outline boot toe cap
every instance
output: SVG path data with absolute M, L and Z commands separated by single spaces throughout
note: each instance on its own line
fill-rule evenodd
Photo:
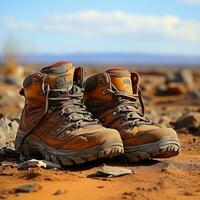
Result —
M 149 143 L 157 142 L 163 140 L 179 141 L 177 135 L 176 131 L 174 129 L 170 128 L 155 128 L 157 129 L 153 129 L 139 132 L 136 134 L 132 134 L 131 131 L 127 134 L 127 137 L 123 140 L 125 145 L 130 146 L 137 145 L 141 145 Z

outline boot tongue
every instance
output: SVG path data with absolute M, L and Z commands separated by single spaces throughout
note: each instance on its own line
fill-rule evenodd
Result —
M 133 90 L 131 77 L 131 73 L 127 70 L 123 68 L 116 68 L 106 71 L 109 75 L 110 75 L 112 84 L 121 92 L 125 93 L 129 95 L 132 95 L 134 91 Z
M 50 88 L 53 89 L 59 89 L 66 90 L 70 91 L 73 85 L 74 74 L 75 68 L 73 64 L 69 62 L 61 61 L 63 62 L 58 62 L 52 65 L 45 67 L 41 69 L 41 72 L 48 75 L 47 80 L 46 78 L 46 83 L 49 84 Z

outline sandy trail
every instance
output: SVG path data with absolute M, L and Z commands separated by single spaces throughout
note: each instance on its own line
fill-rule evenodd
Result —
M 164 200 L 175 199 L 191 199 L 191 200 L 200 198 L 200 138 L 194 136 L 181 134 L 180 137 L 182 144 L 182 150 L 179 156 L 174 158 L 162 160 L 151 160 L 136 164 L 120 164 L 118 159 L 111 161 L 98 161 L 81 166 L 69 168 L 61 171 L 48 170 L 37 168 L 26 170 L 9 169 L 0 171 L 0 193 L 8 193 L 7 199 L 11 200 L 14 199 L 28 200 L 37 199 L 69 199 L 73 200 L 84 199 L 92 200 L 95 199 L 99 200 L 122 199 L 156 199 L 160 198 Z M 131 168 L 134 172 L 133 174 L 121 177 L 113 178 L 101 178 L 99 179 L 89 178 L 88 175 L 93 174 L 102 163 L 113 165 L 125 166 Z M 31 183 L 38 183 L 43 187 L 39 191 L 20 195 L 12 194 L 12 189 L 21 185 Z M 59 189 L 67 191 L 63 194 L 59 195 L 53 195 Z

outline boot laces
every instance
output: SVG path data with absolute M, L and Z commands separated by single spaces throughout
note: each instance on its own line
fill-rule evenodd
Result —
M 82 127 L 99 123 L 99 120 L 93 118 L 92 114 L 88 111 L 87 110 L 86 106 L 83 104 L 82 99 L 82 92 L 80 88 L 79 88 L 75 85 L 74 84 L 72 88 L 70 91 L 66 91 L 55 89 L 50 89 L 47 91 L 48 95 L 48 101 L 46 101 L 46 104 L 49 104 L 49 110 L 59 110 L 62 118 L 63 119 L 65 124 L 70 124 L 77 129 L 80 127 Z
M 83 104 L 82 99 L 82 89 L 75 85 L 73 85 L 72 89 L 68 91 L 67 90 L 59 89 L 50 89 L 49 85 L 44 86 L 45 89 L 46 87 L 45 92 L 46 96 L 44 116 L 47 112 L 50 113 L 59 110 L 61 116 L 64 121 L 64 124 L 68 124 L 75 128 L 72 130 L 75 130 L 81 127 L 100 123 L 98 119 L 94 119 L 92 115 L 87 109 L 85 105 Z M 45 84 L 44 81 L 43 84 Z
M 111 85 L 111 89 L 106 89 L 105 92 L 111 93 L 114 97 L 114 101 L 115 101 L 117 105 L 115 111 L 114 109 L 113 115 L 115 118 L 122 117 L 123 117 L 122 124 L 122 125 L 120 128 L 120 129 L 124 127 L 125 126 L 127 126 L 127 131 L 128 131 L 135 127 L 134 126 L 146 124 L 144 125 L 153 125 L 153 123 L 150 119 L 145 116 L 145 109 L 141 90 L 139 86 L 138 89 L 138 93 L 136 94 L 129 95 L 125 93 L 121 92 L 112 84 Z

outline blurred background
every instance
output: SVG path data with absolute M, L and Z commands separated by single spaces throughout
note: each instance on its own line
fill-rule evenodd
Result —
M 41 63 L 47 64 L 59 60 L 69 60 L 77 64 L 111 64 L 130 65 L 134 64 L 139 65 L 173 65 L 198 66 L 200 63 L 200 0 L 170 0 L 166 1 L 156 0 L 103 0 L 99 1 L 89 0 L 60 0 L 56 1 L 50 0 L 36 0 L 32 1 L 20 0 L 0 0 L 0 63 L 15 60 L 20 64 Z

